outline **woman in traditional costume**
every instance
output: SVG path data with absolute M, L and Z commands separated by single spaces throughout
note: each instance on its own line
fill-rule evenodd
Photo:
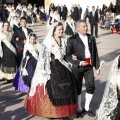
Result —
M 15 10 L 12 10 L 9 15 L 8 20 L 8 21 L 10 24 L 10 29 L 12 32 L 13 25 L 13 21 L 15 14 L 16 16 Z
M 47 29 L 51 29 L 51 27 L 54 23 L 59 22 L 60 22 L 60 16 L 58 12 L 59 11 L 52 12 L 54 11 L 51 11 L 50 16 L 48 20 L 47 27 Z
M 70 14 L 67 18 L 67 20 L 65 22 L 65 33 L 67 37 L 68 38 L 73 35 L 74 35 L 75 31 L 75 23 L 71 17 L 71 16 Z
M 42 5 L 40 13 L 40 19 L 42 24 L 44 24 L 44 23 L 46 20 L 46 15 L 45 10 Z
M 4 79 L 8 81 L 9 82 L 13 80 L 17 71 L 17 63 L 16 54 L 16 50 L 12 44 L 11 42 L 12 36 L 12 32 L 9 31 L 9 26 L 10 26 L 9 22 L 4 22 L 3 25 L 3 29 L 0 33 L 0 57 L 1 57 L 0 60 L 0 79 Z
M 22 9 L 21 17 L 23 17 L 27 18 L 27 6 L 25 4 L 24 7 Z
M 54 13 L 55 12 L 51 11 L 49 17 L 48 21 L 47 22 L 47 29 L 50 29 L 51 25 L 52 25 L 52 21 Z
M 51 118 L 58 118 L 69 119 L 65 117 L 71 116 L 76 114 L 77 110 L 77 98 L 76 87 L 74 81 L 73 75 L 71 72 L 71 66 L 64 60 L 64 56 L 66 53 L 66 40 L 62 37 L 63 33 L 63 27 L 62 23 L 58 23 L 56 22 L 52 27 L 47 36 L 43 42 L 42 50 L 39 53 L 39 57 L 34 76 L 33 77 L 30 92 L 26 98 L 25 107 L 26 108 L 28 113 L 31 114 L 42 117 Z
M 31 81 L 34 74 L 38 58 L 38 48 L 39 46 L 37 47 L 38 44 L 36 44 L 36 35 L 32 33 L 29 36 L 24 48 L 23 58 L 21 63 L 20 68 L 19 68 L 14 80 L 13 85 L 15 88 L 15 90 L 27 93 L 29 92 L 29 88 L 31 87 Z
M 117 56 L 113 62 L 113 64 L 112 64 L 108 78 L 107 85 L 106 83 L 105 91 L 103 96 L 102 101 L 96 115 L 95 120 L 120 120 L 120 55 L 118 56 Z
M 11 25 L 13 32 L 14 32 L 20 28 L 19 22 L 20 24 L 20 20 L 16 15 L 13 19 L 12 26 Z
M 58 12 L 59 11 L 55 11 L 52 18 L 51 24 L 54 24 L 56 22 L 60 22 L 60 16 Z
M 38 21 L 37 20 L 38 9 L 36 5 L 37 4 L 34 4 L 33 13 L 32 17 L 33 15 L 33 19 L 34 23 Z
M 27 11 L 27 25 L 30 26 L 31 26 L 33 21 L 32 20 L 32 12 L 29 8 Z

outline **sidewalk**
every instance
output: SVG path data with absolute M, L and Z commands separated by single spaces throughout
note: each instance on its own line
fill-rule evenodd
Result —
M 90 107 L 95 111 L 97 110 L 101 101 L 105 86 L 108 74 L 113 60 L 116 56 L 120 54 L 120 35 L 118 34 L 110 34 L 110 32 L 102 29 L 99 29 L 99 38 L 96 39 L 97 44 L 98 48 L 98 52 L 100 57 L 100 60 L 105 60 L 106 62 L 103 66 L 101 70 L 101 74 L 97 77 L 96 78 L 95 82 L 96 86 L 96 88 L 92 102 Z M 30 115 L 27 114 L 26 111 L 23 106 L 24 104 L 25 97 L 26 97 L 24 93 L 22 93 L 15 91 L 13 85 L 12 87 L 12 83 L 6 83 L 6 81 L 0 81 L 0 120 L 47 120 L 46 118 L 42 118 Z M 42 41 L 46 34 L 47 33 L 45 25 L 40 25 L 40 23 L 36 23 L 34 27 L 32 27 L 33 31 L 37 34 L 39 41 Z M 82 102 L 82 106 L 84 106 L 85 96 L 84 98 L 85 88 L 83 83 L 83 91 Z M 94 118 L 92 118 L 86 115 L 83 119 L 81 119 L 79 118 L 78 120 L 94 120 Z M 76 120 L 78 119 L 74 119 Z

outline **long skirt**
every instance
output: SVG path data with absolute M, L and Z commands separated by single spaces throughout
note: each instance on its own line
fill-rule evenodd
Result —
M 22 76 L 19 71 L 18 71 L 13 82 L 13 86 L 16 88 L 14 89 L 21 92 L 28 93 L 29 91 L 29 87 L 28 86 L 24 84 L 24 82 L 22 78 Z
M 35 92 L 34 96 L 31 97 L 27 96 L 26 101 L 24 107 L 28 110 L 26 111 L 30 114 L 32 114 L 36 116 L 50 118 L 61 118 L 71 116 L 76 114 L 77 108 L 77 104 L 74 104 L 62 106 L 53 106 L 52 102 L 51 102 L 47 93 L 46 94 L 45 96 L 44 93 L 44 86 L 42 86 L 38 85 L 36 88 L 36 94 Z
M 1 58 L 0 59 L 0 79 L 13 80 L 17 71 L 17 60 L 16 55 L 5 45 L 6 44 L 2 42 L 3 57 Z
M 25 108 L 26 108 L 28 113 L 31 114 L 42 117 L 51 118 L 61 118 L 71 116 L 76 114 L 77 112 L 77 94 L 76 87 L 73 80 L 72 73 L 63 65 L 56 59 L 53 59 L 51 62 L 50 66 L 51 70 L 51 77 L 49 81 L 48 81 L 46 85 L 46 89 L 45 93 L 47 94 L 44 94 L 44 86 L 40 86 L 39 83 L 36 87 L 36 91 L 34 95 L 32 96 L 27 96 L 25 104 Z
M 28 93 L 31 85 L 32 78 L 34 74 L 37 62 L 37 60 L 33 57 L 31 57 L 28 61 L 26 67 L 26 68 L 28 75 L 24 76 L 21 75 L 19 69 L 18 71 L 13 82 L 13 86 L 15 87 L 15 90 L 22 92 Z

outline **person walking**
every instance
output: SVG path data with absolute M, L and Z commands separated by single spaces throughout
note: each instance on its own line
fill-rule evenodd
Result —
M 89 17 L 89 21 L 91 29 L 91 33 L 93 36 L 94 26 L 95 28 L 95 37 L 98 38 L 98 26 L 99 20 L 98 13 L 99 12 L 95 11 L 95 6 L 92 6 L 92 11 L 90 13 Z
M 72 64 L 72 69 L 74 76 L 76 80 L 78 95 L 78 108 L 77 119 L 78 117 L 82 117 L 86 114 L 87 114 L 92 117 L 96 116 L 95 115 L 92 110 L 90 110 L 89 106 L 92 99 L 95 88 L 95 83 L 94 78 L 93 67 L 97 68 L 96 69 L 96 73 L 98 76 L 100 72 L 98 68 L 99 68 L 99 59 L 98 54 L 95 37 L 87 33 L 87 25 L 85 21 L 83 20 L 78 20 L 76 24 L 77 29 L 77 33 L 71 37 L 67 39 L 67 53 L 65 57 L 66 61 Z M 86 98 L 85 105 L 83 109 L 81 107 L 81 94 L 82 88 L 83 78 L 85 79 L 86 93 Z

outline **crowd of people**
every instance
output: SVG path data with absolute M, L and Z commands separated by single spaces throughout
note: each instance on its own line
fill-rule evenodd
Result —
M 115 30 L 117 34 L 118 33 L 120 32 L 120 27 L 119 23 L 120 19 L 119 17 L 120 13 L 120 6 L 118 5 L 114 6 L 111 2 L 109 6 L 106 6 L 104 3 L 102 8 L 101 9 L 98 5 L 94 11 L 96 11 L 98 14 L 96 18 L 98 22 L 100 25 L 100 27 L 105 29 L 110 30 L 111 30 L 113 34 Z M 55 6 L 54 3 L 51 3 L 50 7 L 49 8 L 49 15 L 52 16 L 55 11 L 57 11 L 59 15 L 59 20 L 64 19 L 62 20 L 66 21 L 67 15 L 68 14 L 70 14 L 72 19 L 76 22 L 78 20 L 82 18 L 86 21 L 88 19 L 90 23 L 91 21 L 91 17 L 90 10 L 89 6 L 87 6 L 85 11 L 83 11 L 81 6 L 79 5 L 81 4 L 76 4 L 72 5 L 71 9 L 69 9 L 65 6 L 67 5 L 63 5 L 57 4 L 59 5 Z M 95 25 L 96 33 L 98 32 L 97 31 L 98 25 Z M 93 25 L 91 25 L 91 29 L 93 29 Z M 97 36 L 99 35 L 95 35 Z
M 0 13 L 0 71 L 0 79 L 5 80 L 8 82 L 13 82 L 13 85 L 17 91 L 23 92 L 27 94 L 24 106 L 29 114 L 36 115 L 36 116 L 54 119 L 55 118 L 60 118 L 64 120 L 70 120 L 69 116 L 76 115 L 77 118 L 83 118 L 86 114 L 92 117 L 95 117 L 95 120 L 101 120 L 105 119 L 112 120 L 120 120 L 120 78 L 120 56 L 117 57 L 113 62 L 103 98 L 97 113 L 94 113 L 92 109 L 90 109 L 90 104 L 93 97 L 95 86 L 94 67 L 96 70 L 96 75 L 100 75 L 100 62 L 96 42 L 96 38 L 98 38 L 98 24 L 100 21 L 100 16 L 103 21 L 105 14 L 106 18 L 107 18 L 107 12 L 101 17 L 100 11 L 99 7 L 92 6 L 92 11 L 89 11 L 89 6 L 87 6 L 85 13 L 84 20 L 81 19 L 82 9 L 79 4 L 72 6 L 70 12 L 67 8 L 66 5 L 62 6 L 56 6 L 52 3 L 49 8 L 49 18 L 47 22 L 48 33 L 42 43 L 37 42 L 37 37 L 33 30 L 27 27 L 32 25 L 40 19 L 42 24 L 46 21 L 46 14 L 44 8 L 42 7 L 37 8 L 36 4 L 33 6 L 30 4 L 27 5 L 19 3 L 17 6 L 4 4 L 1 8 Z M 83 109 L 81 105 L 83 77 L 85 80 L 86 93 L 85 96 L 85 104 Z M 88 28 L 87 21 L 87 17 L 89 20 L 91 30 L 91 34 L 87 33 Z M 93 30 L 95 26 L 95 37 L 93 32 Z M 119 14 L 116 18 L 119 18 Z M 106 20 L 106 26 L 107 24 L 107 19 Z M 64 23 L 61 22 L 63 19 Z
M 19 23 L 21 17 L 25 17 L 27 20 L 27 25 L 30 26 L 34 25 L 34 23 L 41 20 L 41 22 L 44 22 L 46 19 L 46 14 L 43 6 L 39 7 L 35 4 L 32 6 L 32 4 L 27 4 L 29 5 L 23 4 L 17 3 L 19 4 L 6 4 L 0 5 L 0 17 L 1 21 L 5 22 L 6 21 L 10 22 L 10 26 L 13 27 L 15 23 L 16 27 L 17 25 L 18 27 Z
M 111 2 L 109 6 L 103 5 L 102 11 L 100 13 L 101 18 L 100 16 L 101 19 L 100 26 L 102 28 L 108 29 L 106 30 L 111 30 L 113 34 L 114 33 L 119 33 L 120 31 L 120 24 L 119 26 L 120 22 L 119 24 L 120 20 L 120 16 L 119 18 L 120 12 L 120 6 L 118 5 L 114 6 Z

